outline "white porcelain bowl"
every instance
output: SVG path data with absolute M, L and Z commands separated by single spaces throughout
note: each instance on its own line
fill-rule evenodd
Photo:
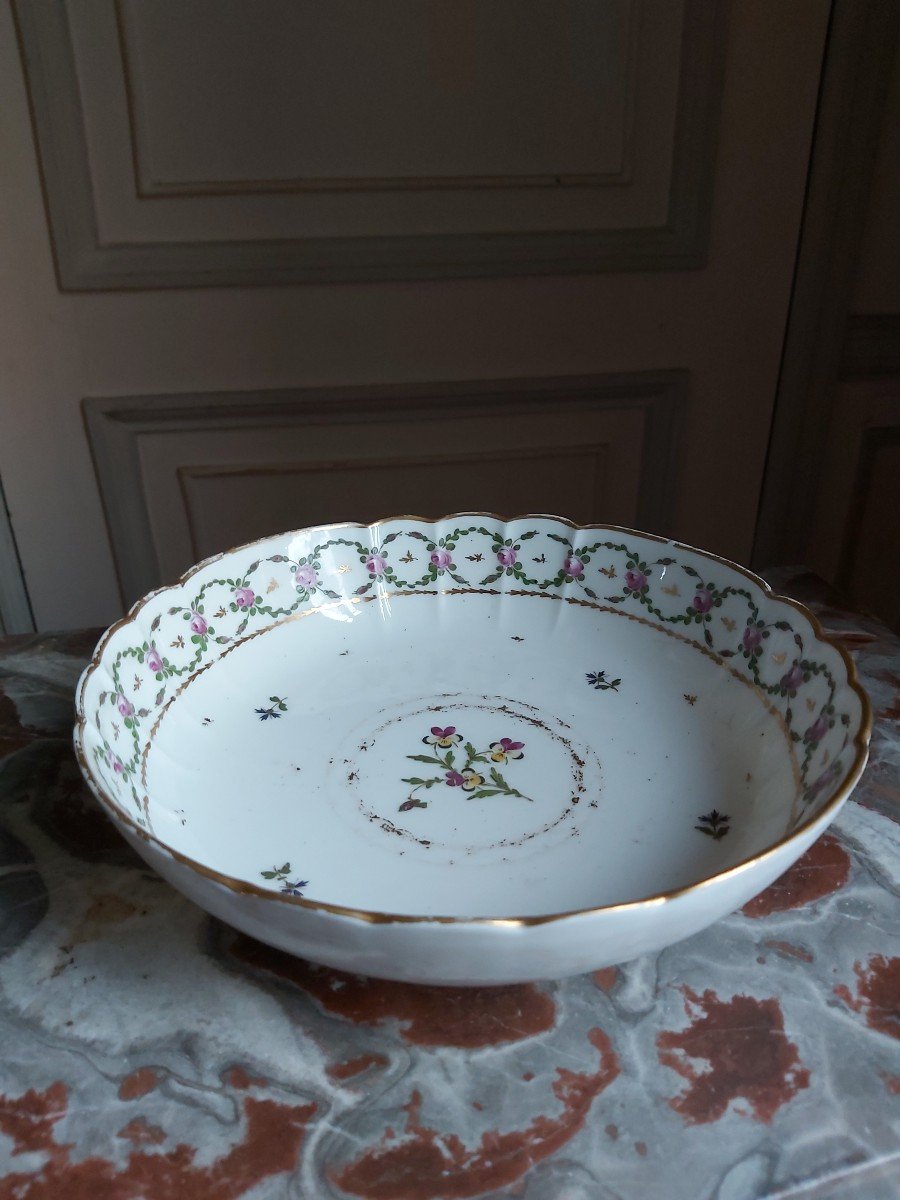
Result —
M 866 761 L 871 712 L 850 660 L 810 613 L 737 566 L 689 547 L 615 527 L 576 527 L 556 517 L 461 514 L 433 522 L 413 517 L 315 528 L 268 538 L 205 561 L 172 586 L 152 593 L 104 635 L 78 687 L 75 746 L 87 783 L 131 844 L 161 875 L 208 911 L 265 942 L 335 967 L 388 978 L 439 983 L 496 983 L 566 975 L 633 958 L 686 937 L 746 902 L 784 871 L 824 829 L 856 783 Z

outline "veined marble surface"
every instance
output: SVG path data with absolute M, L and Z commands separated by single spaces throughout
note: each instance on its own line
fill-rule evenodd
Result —
M 781 574 L 776 585 L 812 605 L 854 654 L 877 715 L 870 767 L 836 824 L 788 874 L 740 912 L 664 953 L 572 980 L 493 989 L 436 989 L 343 976 L 281 954 L 222 925 L 180 897 L 128 850 L 81 784 L 71 751 L 72 691 L 98 633 L 8 639 L 0 650 L 0 1200 L 214 1200 L 343 1197 L 389 1200 L 507 1196 L 535 1200 L 801 1200 L 889 1200 L 900 1193 L 900 640 L 871 620 L 830 607 L 809 577 Z

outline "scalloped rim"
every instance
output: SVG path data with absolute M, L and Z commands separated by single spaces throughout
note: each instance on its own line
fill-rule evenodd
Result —
M 76 687 L 76 723 L 72 734 L 76 759 L 92 793 L 116 823 L 127 827 L 130 833 L 155 846 L 173 860 L 236 893 L 374 924 L 440 924 L 517 927 L 534 926 L 571 918 L 653 907 L 731 878 L 772 857 L 780 849 L 802 839 L 803 834 L 817 824 L 827 826 L 854 789 L 866 765 L 872 729 L 872 710 L 868 695 L 861 686 L 854 661 L 841 643 L 827 634 L 818 618 L 804 605 L 790 597 L 775 592 L 761 577 L 728 559 L 685 543 L 622 526 L 599 524 L 581 525 L 553 514 L 524 514 L 509 518 L 490 512 L 458 512 L 435 518 L 406 514 L 382 518 L 369 523 L 348 521 L 313 526 L 259 538 L 210 556 L 190 568 L 174 583 L 153 590 L 139 600 L 102 635 Z M 766 849 L 725 870 L 682 887 L 635 900 L 535 916 L 489 917 L 464 917 L 386 913 L 343 906 L 282 894 L 221 873 L 181 853 L 136 823 L 109 796 L 94 777 L 83 748 L 83 731 L 88 721 L 82 704 L 87 682 L 99 665 L 108 640 L 122 627 L 132 622 L 146 605 L 157 596 L 175 590 L 208 565 L 277 537 L 292 538 L 311 533 L 350 529 L 372 530 L 399 521 L 415 521 L 434 526 L 465 517 L 484 517 L 505 523 L 527 520 L 548 520 L 572 530 L 623 533 L 693 553 L 737 572 L 758 588 L 767 599 L 788 605 L 809 621 L 817 641 L 834 649 L 844 663 L 848 684 L 860 699 L 862 720 L 853 740 L 856 755 L 839 788 L 822 810 Z

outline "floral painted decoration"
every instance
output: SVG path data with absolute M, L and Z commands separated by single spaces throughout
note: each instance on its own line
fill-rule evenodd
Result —
M 278 881 L 281 885 L 279 890 L 283 894 L 302 897 L 304 888 L 308 886 L 308 880 L 291 880 L 290 875 L 292 871 L 290 862 L 286 862 L 280 867 L 273 867 L 273 869 L 260 872 L 263 879 Z
M 281 714 L 287 711 L 286 698 L 282 698 L 275 696 L 270 696 L 270 705 L 267 707 L 259 707 L 254 710 L 261 721 L 280 718 Z
M 491 743 L 487 749 L 479 751 L 469 741 L 464 744 L 464 761 L 457 763 L 455 748 L 463 739 L 454 726 L 445 727 L 435 726 L 421 741 L 433 748 L 433 754 L 408 755 L 408 759 L 442 768 L 440 773 L 425 777 L 406 777 L 400 781 L 412 786 L 407 799 L 399 805 L 398 811 L 405 812 L 418 808 L 428 808 L 428 803 L 417 793 L 441 785 L 456 788 L 476 799 L 484 799 L 499 795 L 519 798 L 531 802 L 531 798 L 511 786 L 492 763 L 506 764 L 524 757 L 525 742 L 505 737 Z M 488 769 L 476 769 L 478 765 Z
M 444 749 L 448 749 L 462 741 L 462 735 L 457 733 L 455 726 L 450 726 L 443 728 L 437 726 L 433 726 L 429 734 L 422 738 L 424 744 L 438 747 Z
M 720 813 L 714 808 L 710 813 L 702 815 L 697 819 L 700 823 L 696 825 L 695 829 L 715 840 L 720 840 L 727 835 L 730 829 L 730 818 L 726 815 Z
M 610 690 L 617 691 L 622 682 L 621 677 L 611 680 L 606 677 L 606 671 L 588 672 L 585 677 L 589 685 L 596 690 Z
M 514 741 L 506 736 L 498 741 L 491 744 L 489 748 L 491 760 L 495 762 L 506 762 L 510 760 L 521 759 L 524 755 L 524 743 L 520 741 Z
M 104 676 L 95 675 L 84 699 L 89 752 L 109 793 L 134 805 L 139 823 L 145 824 L 146 799 L 141 782 L 141 756 L 152 727 L 172 690 L 246 635 L 321 604 L 379 596 L 383 590 L 436 594 L 447 591 L 544 595 L 622 613 L 682 636 L 735 670 L 778 711 L 796 755 L 803 804 L 818 803 L 844 775 L 858 705 L 834 652 L 819 644 L 804 617 L 785 604 L 773 601 L 723 564 L 696 556 L 674 558 L 664 545 L 611 529 L 575 530 L 551 521 L 528 523 L 462 517 L 438 526 L 400 520 L 362 531 L 354 527 L 305 534 L 295 539 L 297 551 L 245 555 L 238 574 L 225 574 L 235 559 L 215 561 L 145 603 L 139 620 L 126 623 L 104 650 Z M 457 754 L 437 775 L 412 785 L 411 808 L 423 805 L 422 794 L 436 785 L 457 787 L 468 796 L 519 795 L 504 778 L 489 773 L 518 760 L 508 753 L 504 761 L 463 757 L 459 741 L 425 743 L 434 755 Z M 586 672 L 588 687 L 616 691 L 623 681 L 599 670 Z M 278 719 L 286 710 L 283 697 L 275 697 L 254 712 L 260 720 Z M 441 726 L 440 742 L 457 736 Z

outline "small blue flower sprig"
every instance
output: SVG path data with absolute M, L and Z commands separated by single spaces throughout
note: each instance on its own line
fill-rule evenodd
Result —
M 261 707 L 254 709 L 255 713 L 262 722 L 271 719 L 278 719 L 287 709 L 286 698 L 282 698 L 275 696 L 270 696 L 270 703 L 269 707 Z

